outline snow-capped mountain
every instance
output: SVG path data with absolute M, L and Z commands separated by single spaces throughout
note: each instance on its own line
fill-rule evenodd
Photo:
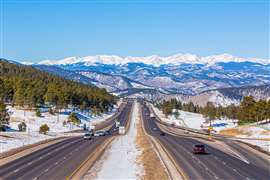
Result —
M 37 64 L 32 65 L 42 70 L 62 76 L 73 80 L 107 89 L 110 92 L 120 95 L 122 94 L 130 96 L 135 94 L 156 100 L 164 98 L 176 97 L 184 99 L 185 96 L 195 96 L 210 90 L 234 87 L 270 85 L 270 60 L 255 58 L 241 58 L 226 54 L 204 57 L 188 54 L 179 54 L 168 57 L 153 56 L 143 57 L 131 57 L 109 56 L 104 55 L 98 56 L 90 56 L 83 58 L 77 58 L 73 57 L 55 61 L 43 61 Z M 211 94 L 213 101 L 221 101 L 225 102 L 224 98 L 219 93 Z
M 261 99 L 266 99 L 266 100 L 270 99 L 270 85 L 264 85 L 262 86 L 249 86 L 245 87 L 227 88 L 211 90 L 203 92 L 197 95 L 193 96 L 186 97 L 186 101 L 195 103 L 196 104 L 202 106 L 206 105 L 207 102 L 211 102 L 216 106 L 228 106 L 233 104 L 235 105 L 239 105 L 244 96 L 253 96 L 257 101 Z
M 270 64 L 269 60 L 257 58 L 246 58 L 236 57 L 232 55 L 228 54 L 224 54 L 202 57 L 192 54 L 178 54 L 170 56 L 163 57 L 155 55 L 143 57 L 132 57 L 130 56 L 124 57 L 112 55 L 101 55 L 81 57 L 70 57 L 60 60 L 45 60 L 40 62 L 39 64 L 46 65 L 67 65 L 80 63 L 86 66 L 89 66 L 97 64 L 108 64 L 115 65 L 131 63 L 142 63 L 155 66 L 158 66 L 166 64 L 171 64 L 175 65 L 184 64 L 210 64 L 210 65 L 221 62 L 243 62 L 247 61 L 256 63 L 265 64 Z

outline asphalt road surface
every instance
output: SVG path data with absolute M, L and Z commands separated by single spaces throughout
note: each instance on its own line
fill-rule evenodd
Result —
M 155 118 L 150 118 L 150 112 L 147 106 L 142 105 L 142 109 L 144 124 L 147 133 L 156 138 L 157 138 L 166 149 L 168 153 L 172 156 L 177 165 L 181 168 L 185 175 L 186 179 L 201 179 L 205 180 L 216 179 L 233 180 L 252 179 L 261 180 L 266 179 L 270 179 L 270 161 L 260 157 L 248 150 L 243 148 L 236 143 L 238 142 L 230 141 L 226 140 L 228 145 L 238 151 L 246 157 L 248 161 L 244 161 L 240 159 L 225 152 L 218 148 L 214 148 L 206 145 L 207 151 L 208 153 L 204 155 L 197 155 L 193 154 L 193 144 L 202 144 L 199 139 L 190 138 L 186 136 L 177 136 L 165 133 L 165 137 L 161 135 L 162 132 L 159 128 L 156 123 Z
M 106 140 L 110 136 L 103 136 L 99 137 L 95 137 L 91 140 L 84 140 L 83 137 L 78 137 L 70 138 L 47 147 L 15 160 L 11 162 L 0 167 L 0 179 L 7 179 L 14 180 L 21 179 L 25 180 L 36 179 L 42 179 L 46 180 L 53 179 L 61 180 L 62 179 L 66 179 L 80 164 Z M 129 101 L 116 118 L 120 121 L 121 124 L 126 125 L 128 120 L 132 105 L 132 101 Z M 117 129 L 114 124 L 110 130 L 113 135 L 117 130 Z M 114 123 L 114 121 L 111 122 Z

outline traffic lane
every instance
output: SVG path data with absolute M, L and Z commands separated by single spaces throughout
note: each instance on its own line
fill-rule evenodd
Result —
M 51 145 L 39 150 L 34 152 L 30 154 L 17 159 L 1 166 L 0 169 L 0 176 L 1 178 L 6 175 L 15 170 L 22 167 L 30 162 L 37 161 L 39 161 L 39 157 L 43 155 L 44 154 L 51 152 L 56 149 L 59 150 L 64 146 L 64 147 L 69 144 L 72 143 L 76 142 L 78 140 L 82 138 L 80 137 L 76 137 L 68 139 L 67 139 L 57 143 Z
M 120 125 L 122 126 L 126 126 L 128 121 L 129 116 L 133 105 L 133 102 L 128 102 L 126 107 L 122 114 L 121 113 L 119 117 Z
M 108 137 L 109 136 L 104 136 L 102 137 L 98 137 L 93 140 L 82 140 L 82 142 L 73 147 L 63 151 L 62 154 L 58 154 L 54 159 L 50 159 L 45 162 L 45 163 L 38 165 L 39 166 L 36 171 L 36 169 L 29 169 L 29 171 L 20 178 L 23 179 L 39 179 L 43 180 L 52 179 L 59 179 L 57 180 L 65 179 L 75 171 L 87 157 L 92 155 L 95 151 Z
M 108 136 L 102 136 L 100 137 L 94 137 L 94 139 L 89 141 L 86 140 L 82 140 L 82 144 L 78 144 L 77 143 L 75 151 L 74 148 L 72 148 L 65 149 L 65 151 L 60 154 L 59 154 L 52 159 L 47 160 L 46 163 L 41 164 L 37 167 L 38 171 L 34 169 L 29 169 L 29 172 L 28 172 L 20 178 L 27 179 L 28 179 L 34 176 L 34 178 L 41 179 L 64 179 L 73 172 L 88 155 L 95 151 L 96 148 L 103 143 L 106 138 L 108 138 Z M 121 122 L 126 121 L 127 121 L 129 112 L 130 112 L 131 106 L 132 105 L 127 105 L 119 115 L 119 119 Z M 80 152 L 75 157 L 71 154 L 76 154 L 76 150 Z M 63 154 L 68 154 L 71 156 L 64 156 L 63 158 Z M 88 142 L 92 142 L 89 145 Z M 72 150 L 70 152 L 70 149 L 74 149 Z M 114 128 L 113 126 L 112 129 Z
M 74 171 L 85 159 L 85 158 L 93 153 L 97 147 L 103 143 L 109 136 L 102 136 L 98 137 L 94 137 L 94 139 L 89 141 L 85 140 L 81 141 L 84 143 L 76 146 L 76 149 L 71 151 L 62 152 L 62 154 L 76 154 L 76 150 L 80 153 L 75 156 L 63 156 L 59 154 L 58 156 L 53 159 L 57 159 L 56 163 L 55 160 L 48 161 L 44 164 L 40 165 L 40 169 L 44 169 L 45 167 L 45 171 L 40 171 L 38 176 L 35 170 L 31 170 L 28 174 L 23 176 L 24 179 L 28 179 L 34 176 L 32 175 L 34 175 L 39 179 L 64 179 Z M 130 105 L 127 105 L 120 114 L 119 117 L 120 121 L 126 121 L 128 118 L 128 112 L 130 111 L 131 107 Z
M 269 178 L 268 171 L 267 169 L 261 168 L 251 162 L 249 164 L 235 157 L 225 153 L 222 151 L 218 149 L 214 148 L 210 146 L 206 146 L 208 154 L 210 154 L 208 156 L 200 155 L 196 155 L 195 157 L 197 161 L 199 161 L 212 171 L 218 177 L 225 179 L 229 178 L 230 179 L 267 179 Z M 200 144 L 200 141 L 195 141 L 197 140 L 187 138 L 183 138 L 179 139 L 180 138 L 176 137 L 175 142 L 180 145 L 179 149 L 181 146 L 182 150 L 186 150 L 192 157 L 192 146 L 195 144 Z M 234 175 L 231 177 L 225 177 L 228 175 Z M 256 169 L 256 171 L 253 170 Z
M 210 147 L 212 146 L 207 146 L 208 152 L 209 152 L 211 156 L 210 157 L 204 156 L 198 156 L 202 161 L 203 162 L 205 161 L 207 166 L 212 168 L 215 169 L 215 167 L 219 167 L 221 163 L 224 167 L 220 169 L 227 169 L 227 173 L 230 174 L 234 174 L 234 178 L 240 179 L 241 178 L 247 178 L 254 179 L 258 178 L 263 179 L 267 179 L 270 177 L 269 174 L 269 167 L 266 162 L 262 161 L 260 157 L 258 161 L 252 161 L 248 164 L 245 162 L 228 154 L 227 154 L 220 150 L 216 148 Z M 196 140 L 195 141 L 194 136 L 192 139 L 185 136 L 182 137 L 178 136 L 173 136 L 174 141 L 175 141 L 179 144 L 181 144 L 181 147 L 185 147 L 188 151 L 192 151 L 193 145 L 198 144 L 205 144 L 200 141 L 200 139 Z M 145 118 L 148 119 L 151 124 L 152 121 L 152 126 L 154 129 L 158 129 L 157 133 L 153 133 L 158 139 L 161 132 L 161 130 L 157 127 L 156 122 L 155 122 L 148 117 Z M 253 157 L 253 159 L 258 159 L 254 153 L 250 153 L 248 157 Z M 172 135 L 167 134 L 166 136 L 168 137 L 172 137 Z M 223 177 L 222 172 L 218 174 Z M 242 147 L 241 151 L 244 151 Z M 255 172 L 254 169 L 258 169 Z M 239 177 L 236 176 L 241 176 Z
M 269 178 L 267 169 L 259 168 L 259 170 L 255 172 L 253 168 L 258 169 L 258 166 L 255 164 L 248 164 L 217 149 L 211 147 L 207 147 L 210 153 L 210 156 L 200 156 L 192 157 L 199 162 L 205 162 L 206 169 L 210 168 L 211 172 L 215 172 L 213 176 L 211 176 L 215 178 L 219 176 L 223 178 L 238 179 L 242 179 L 249 178 L 255 179 L 259 177 L 261 179 L 265 179 Z M 148 115 L 143 117 L 152 125 L 148 125 L 148 130 L 151 134 L 157 138 L 165 144 L 167 144 L 166 146 L 174 145 L 174 147 L 168 149 L 175 155 L 175 159 L 180 159 L 177 152 L 173 152 L 175 148 L 181 149 L 191 156 L 190 151 L 192 152 L 192 146 L 195 144 L 201 144 L 201 142 L 193 139 L 182 138 L 177 136 L 177 137 L 168 134 L 164 137 L 160 136 L 161 132 L 154 121 L 149 119 Z M 183 167 L 183 159 L 179 160 L 181 167 Z M 188 163 L 193 162 L 190 159 L 185 161 Z M 193 172 L 191 171 L 186 167 L 186 172 Z M 224 171 L 220 171 L 220 169 L 227 171 L 224 175 Z M 229 173 L 232 177 L 227 177 Z M 170 143 L 167 142 L 170 141 Z
M 75 137 L 67 140 L 62 141 L 35 152 L 27 156 L 20 158 L 5 165 L 1 167 L 0 173 L 0 177 L 6 179 L 12 179 L 23 178 L 28 179 L 37 174 L 38 174 L 38 167 L 42 166 L 41 167 L 40 171 L 44 170 L 49 172 L 49 169 L 45 167 L 52 163 L 56 163 L 57 166 L 58 162 L 54 162 L 58 159 L 56 158 L 61 158 L 63 154 L 68 153 L 70 153 L 71 149 L 75 146 L 71 145 L 71 144 L 77 142 L 78 138 L 79 138 L 79 142 L 78 140 L 79 145 L 76 143 L 76 147 L 78 145 L 79 147 L 83 146 L 80 143 L 84 142 L 82 137 Z M 131 104 L 128 104 L 125 108 L 120 114 L 120 118 L 121 122 L 126 121 L 127 119 L 127 113 L 131 108 Z M 93 142 L 102 143 L 104 138 L 101 137 L 96 141 Z M 90 146 L 93 150 L 96 146 Z M 64 146 L 65 147 L 64 151 L 59 152 L 59 150 L 63 150 Z M 84 156 L 85 154 L 84 153 L 80 153 L 80 155 Z M 29 172 L 28 174 L 24 172 Z M 49 164 L 47 163 L 50 162 Z
M 123 113 L 127 113 L 125 112 L 128 111 L 130 107 L 130 103 L 129 102 L 124 105 L 121 105 L 121 108 L 119 110 L 120 112 L 115 115 L 108 120 L 105 121 L 99 124 L 95 125 L 95 129 L 98 130 L 99 130 L 103 129 L 112 125 L 114 125 L 115 120 L 119 118 L 119 119 L 123 119 Z
M 178 165 L 185 173 L 189 180 L 190 179 L 236 179 L 240 180 L 245 178 L 235 172 L 230 168 L 226 166 L 223 166 L 209 154 L 196 155 L 192 153 L 192 149 L 187 149 L 180 143 L 174 140 L 173 138 L 169 137 L 163 137 L 165 138 L 160 138 L 160 140 L 166 148 L 169 153 L 172 154 L 174 159 Z
M 253 163 L 263 168 L 268 169 L 269 169 L 270 165 L 270 159 L 269 155 L 265 154 L 254 149 L 249 147 L 245 147 L 248 145 L 242 145 L 235 141 L 231 140 L 226 140 L 228 139 L 222 140 L 221 138 L 221 142 L 222 141 L 228 145 L 232 147 L 244 156 L 248 161 Z M 269 171 L 269 178 L 270 176 L 270 169 Z M 256 155 L 253 154 L 255 153 Z
M 188 155 L 184 152 L 180 154 L 179 155 L 179 150 L 176 143 L 174 142 L 172 143 L 167 140 L 168 137 L 165 135 L 166 136 L 161 136 L 162 131 L 155 125 L 157 124 L 151 124 L 148 122 L 150 121 L 145 119 L 147 117 L 144 117 L 144 125 L 146 132 L 150 135 L 158 139 L 158 140 L 164 147 L 169 153 L 188 179 L 213 179 L 210 174 L 207 173 L 202 167 L 197 165 L 199 164 L 192 159 L 191 159 L 189 155 Z
M 20 167 L 14 168 L 8 173 L 3 175 L 1 175 L 1 179 L 18 179 L 22 177 L 28 172 L 33 169 L 38 173 L 39 171 L 38 167 L 43 164 L 50 160 L 54 160 L 58 155 L 62 154 L 62 152 L 70 150 L 72 147 L 76 147 L 76 145 L 80 144 L 83 139 L 82 140 L 82 136 L 80 139 L 72 141 L 59 147 L 53 147 L 55 148 L 50 151 L 42 151 L 42 153 L 37 157 L 33 155 L 34 157 L 35 158 L 31 161 L 23 161 L 19 163 L 21 164 L 23 162 L 23 163 Z M 44 170 L 45 169 L 41 169 L 40 171 Z
M 219 164 L 216 164 L 218 163 L 212 160 L 216 160 L 212 158 L 211 157 L 207 165 L 195 155 L 192 152 L 192 145 L 188 148 L 184 147 L 183 142 L 181 142 L 182 139 L 178 137 L 175 137 L 171 135 L 167 134 L 165 136 L 161 136 L 162 131 L 157 127 L 156 123 L 150 121 L 149 119 L 146 124 L 147 129 L 146 127 L 148 133 L 153 136 L 157 138 L 171 155 L 172 156 L 174 160 L 182 170 L 184 172 L 188 179 L 217 179 L 221 177 L 224 179 L 244 179 L 233 171 L 229 173 L 227 173 L 231 170 L 227 168 L 219 168 Z M 204 156 L 208 156 L 210 155 L 206 155 Z
M 268 174 L 269 170 L 268 172 L 269 166 L 268 168 L 264 168 L 260 167 L 255 163 L 257 162 L 246 162 L 246 161 L 231 155 L 232 154 L 228 154 L 221 150 L 212 146 L 207 146 L 207 142 L 206 144 L 201 142 L 201 139 L 192 138 L 184 137 L 180 139 L 178 138 L 174 139 L 183 147 L 192 151 L 192 149 L 193 145 L 198 144 L 205 144 L 206 146 L 207 152 L 211 155 L 209 159 L 209 157 L 201 156 L 202 160 L 204 160 L 208 163 L 212 161 L 224 165 L 224 167 L 229 167 L 229 170 L 232 170 L 238 174 L 245 178 L 250 178 L 254 179 L 259 178 L 261 179 L 269 177 Z M 253 170 L 254 168 L 258 170 L 254 171 Z M 255 156 L 254 153 L 253 156 Z
M 128 102 L 124 109 L 123 110 L 119 115 L 117 119 L 120 123 L 120 126 L 125 126 L 126 128 L 127 124 L 127 123 L 129 119 L 133 103 L 134 102 Z M 118 130 L 118 126 L 117 128 L 115 122 L 112 127 L 109 130 L 110 134 L 116 134 Z

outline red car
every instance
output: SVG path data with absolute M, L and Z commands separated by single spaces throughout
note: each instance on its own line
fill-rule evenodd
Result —
M 205 145 L 201 144 L 197 144 L 193 146 L 193 153 L 196 154 L 206 154 L 206 150 Z

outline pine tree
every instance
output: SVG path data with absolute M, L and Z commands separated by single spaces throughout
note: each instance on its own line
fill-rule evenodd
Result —
M 41 117 L 41 113 L 39 109 L 36 110 L 36 115 L 37 117 Z
M 81 122 L 79 118 L 77 117 L 76 113 L 72 112 L 69 116 L 68 118 L 68 122 L 71 123 L 76 124 L 80 124 Z
M 255 106 L 256 102 L 252 96 L 246 96 L 245 98 L 244 96 L 242 103 L 241 101 L 240 108 L 238 114 L 239 123 L 242 124 L 250 122 L 255 122 L 256 116 L 256 108 Z
M 46 124 L 44 124 L 40 126 L 39 133 L 46 134 L 47 134 L 50 129 L 48 125 Z
M 210 121 L 211 120 L 212 120 L 216 118 L 216 109 L 212 102 L 208 102 L 205 108 L 204 107 L 204 112 L 203 112 L 206 118 L 207 117 L 208 117 Z
M 1 78 L 0 81 L 0 101 L 4 101 L 5 94 L 6 92 L 5 91 L 5 87 L 4 82 Z
M 4 131 L 5 130 L 4 127 L 9 124 L 9 118 L 10 118 L 6 108 L 6 106 L 1 100 L 0 103 L 0 131 Z

